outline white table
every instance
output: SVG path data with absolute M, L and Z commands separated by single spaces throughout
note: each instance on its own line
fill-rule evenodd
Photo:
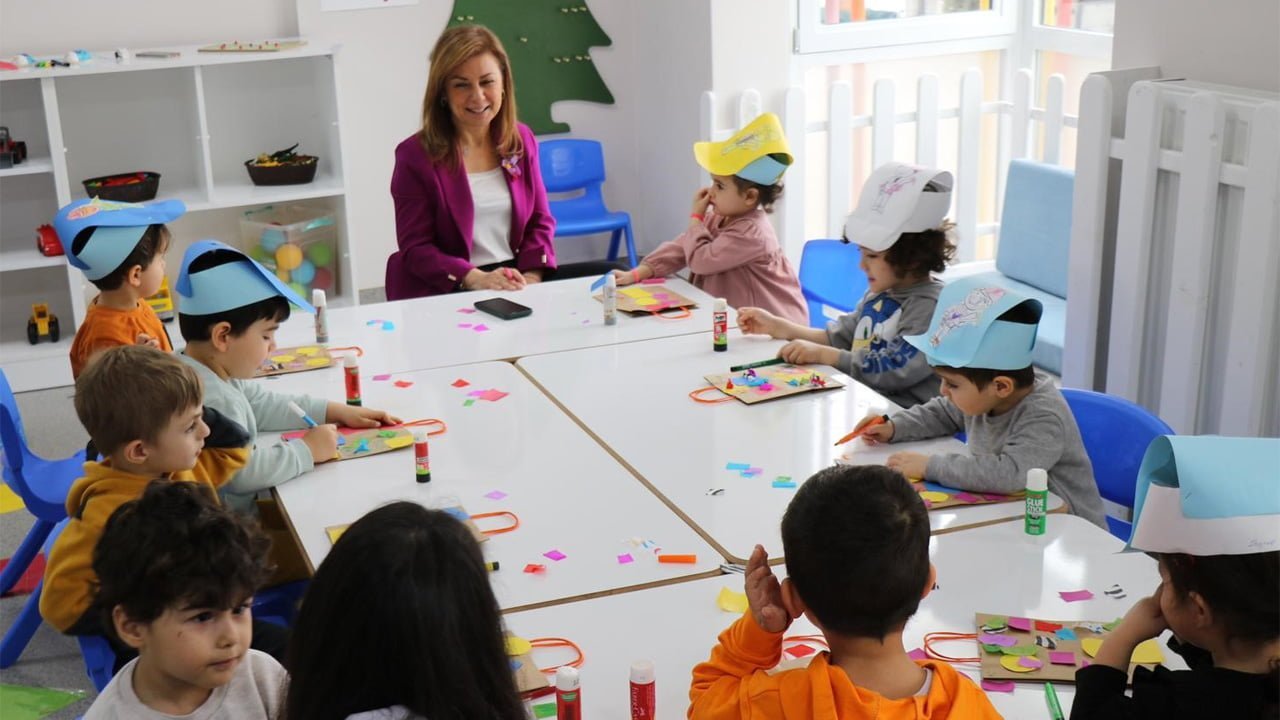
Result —
M 362 347 L 361 370 L 367 374 L 392 373 L 495 360 L 511 360 L 522 356 L 711 331 L 713 298 L 683 280 L 671 277 L 662 285 L 643 286 L 657 293 L 666 287 L 699 303 L 688 318 L 676 320 L 618 313 L 617 325 L 604 326 L 602 304 L 593 298 L 589 288 L 596 278 L 581 278 L 531 285 L 518 292 L 477 291 L 327 310 L 330 345 Z M 277 333 L 277 346 L 286 347 L 315 343 L 314 318 L 310 313 L 295 312 Z M 480 312 L 462 313 L 478 301 L 501 296 L 532 308 L 531 316 L 507 321 Z M 485 325 L 485 332 L 462 328 L 458 324 Z M 391 329 L 382 329 L 385 321 Z
M 714 571 L 722 560 L 689 526 L 668 509 L 508 363 L 487 363 L 397 375 L 394 379 L 414 382 L 411 388 L 397 388 L 392 381 L 365 384 L 366 404 L 380 406 L 407 420 L 433 416 L 447 423 L 448 433 L 431 439 L 431 483 L 415 483 L 413 450 L 401 450 L 363 458 L 325 464 L 274 489 L 312 567 L 319 565 L 331 547 L 324 528 L 353 522 L 371 509 L 395 500 L 411 500 L 430 507 L 463 506 L 469 514 L 507 510 L 519 515 L 520 528 L 494 536 L 482 545 L 487 560 L 498 560 L 502 567 L 491 576 L 501 607 L 511 609 L 633 588 Z M 632 537 L 655 541 L 669 554 L 697 554 L 696 564 L 659 564 L 651 550 L 632 546 Z M 468 392 L 493 388 L 511 394 L 496 402 L 478 400 L 470 407 L 464 407 Z M 522 571 L 529 562 L 547 566 L 544 575 Z M 542 554 L 556 549 L 568 557 L 556 563 Z M 617 555 L 630 552 L 635 562 L 619 564 Z M 495 490 L 509 495 L 496 501 L 485 496 Z M 458 378 L 471 382 L 467 388 L 451 387 Z
M 1031 542 L 1016 523 L 1004 523 L 933 537 L 930 552 L 938 573 L 939 588 L 922 601 L 919 611 L 908 623 L 903 636 L 906 649 L 921 647 L 925 633 L 937 631 L 972 632 L 975 611 L 1067 620 L 1078 619 L 1110 620 L 1122 614 L 1140 597 L 1152 591 L 1160 581 L 1155 562 L 1142 554 L 1118 554 L 1123 543 L 1076 516 L 1052 515 L 1043 541 Z M 566 637 L 582 647 L 586 660 L 581 669 L 585 717 L 627 718 L 628 667 L 636 659 L 651 659 L 657 668 L 658 717 L 685 717 L 692 667 L 708 657 L 719 633 L 737 618 L 719 609 L 715 601 L 722 586 L 741 591 L 741 575 L 728 575 L 506 615 L 507 628 L 521 637 Z M 990 693 L 993 704 L 1007 718 L 1047 718 L 1042 683 L 1019 683 L 1015 693 Z M 1057 595 L 1059 590 L 1091 589 L 1096 596 L 1091 600 L 1066 604 Z M 535 660 L 543 667 L 568 660 L 563 649 L 536 651 Z M 1056 683 L 1064 712 L 1069 712 L 1074 695 L 1074 685 Z M 815 634 L 816 629 L 802 617 L 789 628 L 788 635 Z M 1129 592 L 1125 600 L 1111 600 L 1101 592 L 1117 582 Z M 976 644 L 951 643 L 942 650 L 975 655 Z M 1177 668 L 1186 666 L 1166 650 L 1166 665 Z M 977 666 L 955 666 L 978 681 Z M 785 566 L 774 570 L 785 577 Z
M 848 385 L 843 389 L 807 393 L 749 406 L 739 402 L 708 405 L 692 401 L 687 393 L 706 384 L 703 375 L 726 372 L 730 366 L 773 357 L 783 342 L 759 336 L 744 336 L 732 330 L 728 352 L 713 352 L 709 336 L 699 335 L 521 358 L 517 364 L 686 518 L 731 561 L 744 562 L 757 542 L 777 556 L 781 553 L 779 520 L 795 490 L 772 488 L 774 478 L 788 475 L 798 484 L 817 471 L 832 464 L 840 450 L 833 444 L 873 408 L 882 411 L 891 404 L 881 395 L 842 374 L 835 375 Z M 1023 507 L 1019 502 L 938 509 L 930 513 L 931 528 L 937 532 L 1022 517 Z M 730 463 L 746 463 L 763 469 L 763 474 L 750 480 L 725 468 Z M 1053 496 L 1049 509 L 1062 508 L 1062 499 Z M 715 496 L 707 493 L 712 489 L 724 490 Z

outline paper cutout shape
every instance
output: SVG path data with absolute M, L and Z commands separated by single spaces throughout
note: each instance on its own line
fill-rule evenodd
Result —
M 533 706 L 534 716 L 536 720 L 544 720 L 555 717 L 557 713 L 557 707 L 555 702 L 545 702 Z
M 1007 619 L 1008 627 L 1015 630 L 1030 632 L 1032 629 L 1032 624 L 1029 619 L 1020 617 L 1011 617 Z
M 484 497 L 493 500 L 500 500 L 508 497 L 508 494 L 499 490 L 495 490 L 485 494 Z
M 772 487 L 782 489 L 795 489 L 797 486 L 795 482 L 788 477 L 780 477 L 772 482 Z
M 463 406 L 466 407 L 470 407 L 475 404 L 475 399 L 471 398 L 473 399 L 468 399 L 464 401 Z
M 815 654 L 817 651 L 811 647 L 805 644 L 797 644 L 785 648 L 784 651 L 794 658 L 800 658 Z
M 327 346 L 321 345 L 309 345 L 289 348 L 280 348 L 268 358 L 253 377 L 266 377 L 313 370 L 328 367 L 334 362 L 327 350 Z
M 826 372 L 805 365 L 779 364 L 730 373 L 709 374 L 703 377 L 707 382 L 721 391 L 749 405 L 807 392 L 844 389 L 844 385 Z
M 547 552 L 543 553 L 543 556 L 554 561 L 558 562 L 568 557 L 557 549 L 554 549 Z
M 1034 656 L 1023 656 L 1018 658 L 1018 666 L 1034 669 L 1040 669 L 1045 664 Z
M 545 688 L 550 684 L 547 678 L 537 667 L 531 654 L 533 648 L 529 641 L 515 636 L 507 631 L 506 636 L 506 646 L 508 655 L 511 661 L 511 666 L 518 692 L 526 693 Z
M 355 428 L 341 427 L 337 429 L 339 433 L 338 455 L 335 460 L 340 461 L 371 456 L 408 447 L 413 443 L 412 432 L 403 428 Z M 297 430 L 284 433 L 280 437 L 285 440 L 299 439 L 305 434 L 306 430 Z
M 391 374 L 380 374 L 372 376 L 372 381 L 387 381 L 392 377 Z
M 629 564 L 634 562 L 633 556 L 629 553 L 624 553 L 622 554 L 618 554 L 616 559 L 617 559 L 618 564 Z
M 1059 665 L 1070 665 L 1074 667 L 1076 664 L 1075 653 L 1067 651 L 1053 651 L 1048 653 L 1050 662 Z
M 471 323 L 457 323 L 457 327 L 461 329 L 471 329 L 474 325 Z
M 989 619 L 980 628 L 989 632 L 1002 631 L 1008 627 L 1008 618 L 1003 616 L 989 616 Z
M 696 302 L 672 290 L 665 289 L 661 291 L 666 297 L 662 299 L 658 299 L 647 285 L 643 284 L 617 288 L 617 310 L 631 314 L 647 314 L 651 312 L 661 312 L 669 309 L 698 307 Z M 603 293 L 592 295 L 595 299 L 603 304 Z
M 404 380 L 398 380 L 393 384 L 398 388 L 406 388 L 410 387 L 414 384 L 412 381 Z
M 540 564 L 530 563 L 525 566 L 523 572 L 530 574 L 536 574 L 545 573 L 546 569 L 545 565 Z
M 460 378 L 451 383 L 452 387 L 459 388 L 467 387 L 471 384 L 464 379 Z
M 1093 593 L 1086 589 L 1070 591 L 1060 591 L 1058 594 L 1060 595 L 1061 599 L 1067 602 L 1077 602 L 1091 599 L 1094 597 Z
M 907 656 L 914 661 L 924 660 L 928 660 L 929 658 L 928 654 L 922 648 L 916 648 L 907 652 Z
M 748 609 L 749 605 L 747 596 L 743 593 L 735 591 L 727 587 L 722 587 L 717 598 L 717 606 L 724 611 L 737 614 L 742 614 Z
M 731 462 L 726 465 L 726 470 L 739 471 L 747 470 L 752 466 L 748 463 L 741 463 Z
M 1012 693 L 1016 686 L 1014 682 L 1010 681 L 1003 681 L 983 679 L 980 684 L 981 688 L 987 692 L 991 692 Z
M 527 654 L 532 652 L 532 644 L 527 640 L 508 634 L 506 638 L 506 650 L 508 655 L 512 657 L 516 657 Z
M 472 327 L 472 330 L 476 332 L 486 332 L 490 330 L 488 326 L 482 323 L 481 324 L 477 324 Z
M 469 307 L 464 307 L 462 308 L 458 308 L 455 312 L 466 314 L 473 314 L 477 312 L 477 310 L 473 308 Z
M 1018 644 L 1012 647 L 989 644 L 982 645 L 985 652 L 981 653 L 981 675 L 984 680 L 1025 680 L 1039 683 L 1048 682 L 1074 683 L 1076 668 L 1087 666 L 1089 658 L 1095 657 L 1110 630 L 1102 623 L 1091 621 L 1071 621 L 1073 628 L 1065 627 L 1068 623 L 1058 620 L 1018 618 L 1009 618 L 1009 627 L 1005 633 L 993 634 L 982 629 L 989 623 L 998 622 L 1000 617 L 979 613 L 975 615 L 975 626 L 979 628 L 979 643 L 995 642 L 1003 635 L 1007 635 Z M 1131 657 L 1131 668 L 1137 664 L 1151 665 L 1164 661 L 1157 639 L 1153 639 L 1139 645 Z M 1058 627 L 1052 634 L 1057 647 L 1036 646 L 1035 641 L 1051 637 L 1044 631 L 1035 628 Z M 1027 629 L 1015 629 L 1014 624 L 1021 625 L 1025 622 Z
M 1039 620 L 1033 621 L 1035 630 L 1050 632 L 1053 632 L 1064 627 L 1059 623 L 1055 623 Z
M 475 390 L 468 393 L 468 396 L 491 402 L 496 402 L 508 396 L 509 393 L 493 389 L 487 389 L 485 390 Z
M 1027 673 L 1040 668 L 1032 667 L 1024 666 L 1021 662 L 1024 658 L 1020 656 L 1005 655 L 1000 658 L 999 664 L 1005 669 L 1015 673 Z
M 1004 647 L 1012 647 L 1018 644 L 1018 640 L 1010 635 L 1003 634 L 981 633 L 978 639 L 980 643 Z
M 1065 627 L 1055 631 L 1055 635 L 1061 640 L 1071 640 L 1073 641 L 1078 639 L 1076 633 L 1071 629 Z
M 1007 655 L 1022 656 L 1035 655 L 1039 650 L 1039 646 L 1032 644 L 1014 644 L 1013 646 L 1001 646 L 1001 653 Z M 1015 638 L 1015 643 L 1018 641 Z

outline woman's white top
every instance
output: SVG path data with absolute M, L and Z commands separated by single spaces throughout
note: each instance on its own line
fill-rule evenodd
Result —
M 502 168 L 498 167 L 490 171 L 468 174 L 474 209 L 473 241 L 470 262 L 477 267 L 511 260 L 514 256 L 510 243 L 510 235 L 512 219 L 512 203 L 509 189 Z

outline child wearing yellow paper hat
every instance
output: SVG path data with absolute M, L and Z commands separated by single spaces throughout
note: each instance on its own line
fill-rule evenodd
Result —
M 807 323 L 808 312 L 795 271 L 783 253 L 767 215 L 782 193 L 781 177 L 793 161 L 778 117 L 771 113 L 762 114 L 725 142 L 700 142 L 693 145 L 697 163 L 712 175 L 712 184 L 695 192 L 688 228 L 677 238 L 659 246 L 631 271 L 614 271 L 618 285 L 626 285 L 656 276 L 667 276 L 688 266 L 693 284 L 713 296 L 725 298 L 733 307 L 757 306 L 796 322 Z
M 1099 648 L 1092 664 L 1076 671 L 1077 686 L 1071 717 L 1098 720 L 1113 718 L 1172 720 L 1196 718 L 1280 718 L 1280 548 L 1280 488 L 1275 481 L 1275 470 L 1280 457 L 1280 439 L 1270 438 L 1164 436 L 1156 438 L 1146 451 L 1138 476 L 1133 532 L 1127 549 L 1148 552 L 1156 557 L 1162 582 L 1151 595 L 1137 602 Z M 1174 633 L 1167 646 L 1185 660 L 1189 670 L 1134 668 L 1131 696 L 1126 694 L 1132 654 L 1138 645 L 1168 629 Z

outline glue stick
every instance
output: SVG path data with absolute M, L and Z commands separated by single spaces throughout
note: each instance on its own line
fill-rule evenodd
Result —
M 1040 536 L 1045 533 L 1046 525 L 1047 491 L 1047 473 L 1044 469 L 1034 468 L 1027 471 L 1024 530 L 1027 535 Z
M 557 720 L 581 720 L 581 699 L 579 675 L 577 668 L 563 666 L 557 669 L 555 683 Z
M 611 272 L 606 278 L 603 290 L 603 303 L 604 321 L 605 325 L 616 325 L 617 319 L 617 281 Z
M 343 370 L 345 382 L 346 400 L 347 404 L 353 406 L 361 406 L 362 402 L 360 386 L 360 377 L 358 364 L 355 353 L 349 353 L 345 355 L 343 363 Z
M 429 448 L 427 432 L 420 429 L 413 432 L 415 462 L 415 478 L 418 483 L 428 483 L 431 479 L 430 471 Z
M 724 298 L 716 298 L 714 303 L 713 318 L 713 349 L 718 352 L 727 351 L 728 347 L 727 302 Z
M 653 662 L 646 660 L 640 660 L 632 663 L 630 669 L 630 712 L 631 720 L 654 720 L 656 703 L 655 684 L 655 674 Z
M 316 344 L 326 344 L 329 340 L 328 335 L 326 306 L 327 302 L 325 290 L 317 288 L 312 290 L 312 304 L 315 309 L 315 318 L 314 316 Z

